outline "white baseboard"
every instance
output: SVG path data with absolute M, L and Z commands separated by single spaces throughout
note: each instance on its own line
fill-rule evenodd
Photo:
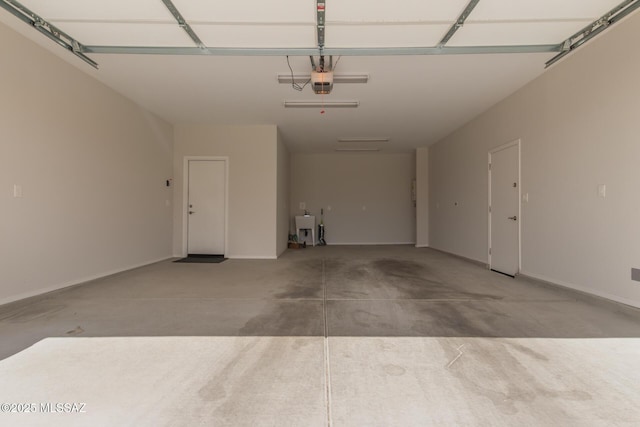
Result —
M 416 244 L 415 247 L 418 248 L 428 248 L 431 247 L 427 244 Z
M 541 275 L 523 271 L 521 271 L 519 275 L 541 281 L 551 285 L 563 287 L 578 291 L 587 294 L 593 295 L 620 303 L 638 308 L 640 308 L 640 302 L 604 292 L 572 283 L 566 282 Z
M 336 242 L 338 243 L 331 242 L 327 242 L 327 246 L 373 246 L 396 245 L 415 245 L 415 241 L 411 242 Z
M 256 260 L 275 260 L 279 257 L 275 256 L 253 255 L 228 255 L 227 258 L 232 259 L 237 259 Z
M 450 255 L 463 260 L 488 268 L 488 262 L 486 261 L 476 259 L 467 257 L 456 253 L 450 252 L 430 246 L 430 248 L 434 250 L 445 254 Z
M 165 257 L 154 260 L 150 260 L 150 261 L 125 267 L 107 271 L 96 275 L 89 276 L 50 286 L 0 299 L 0 305 L 2 305 L 28 298 L 59 290 L 69 287 L 80 285 L 91 281 L 138 268 L 164 261 L 173 258 L 171 257 Z

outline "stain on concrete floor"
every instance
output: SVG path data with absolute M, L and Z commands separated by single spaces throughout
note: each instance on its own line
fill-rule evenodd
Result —
M 320 336 L 324 335 L 324 329 L 322 319 L 322 302 L 305 301 L 304 305 L 299 304 L 292 302 L 273 304 L 269 304 L 259 313 L 255 314 L 246 321 L 245 325 L 238 330 L 238 336 Z
M 216 270 L 168 262 L 156 264 L 0 307 L 0 358 L 4 358 L 48 336 L 162 336 L 168 333 L 183 336 L 324 336 L 324 307 L 326 307 L 329 336 L 452 337 L 640 337 L 640 310 L 525 279 L 507 279 L 490 274 L 483 267 L 433 251 L 396 247 L 374 248 L 325 247 L 317 251 L 287 253 L 278 261 L 232 260 Z

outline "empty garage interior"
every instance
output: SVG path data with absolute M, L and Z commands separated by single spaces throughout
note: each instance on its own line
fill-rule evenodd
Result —
M 435 0 L 372 4 L 359 0 L 324 2 L 309 0 L 211 2 L 190 0 L 88 1 L 0 0 L 0 425 L 336 425 L 638 425 L 640 421 L 640 147 L 637 118 L 640 105 L 639 2 L 634 0 L 549 1 Z M 334 81 L 330 93 L 316 94 L 312 73 Z M 216 255 L 215 262 L 174 262 L 195 254 Z M 297 230 L 296 223 L 309 213 L 313 228 Z M 217 178 L 197 178 L 201 165 Z

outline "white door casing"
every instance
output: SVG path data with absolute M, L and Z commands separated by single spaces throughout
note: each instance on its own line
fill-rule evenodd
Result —
M 227 180 L 227 164 L 226 160 L 208 159 L 192 159 L 185 160 L 187 184 L 185 213 L 186 217 L 186 253 L 191 254 L 226 254 Z
M 521 220 L 520 197 L 520 139 L 490 151 L 489 156 L 489 265 L 492 270 L 512 276 L 519 274 L 521 261 L 520 246 L 520 228 Z

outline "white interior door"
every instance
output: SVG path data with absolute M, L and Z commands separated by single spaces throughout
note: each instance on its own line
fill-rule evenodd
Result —
M 226 187 L 226 162 L 222 160 L 189 160 L 188 165 L 188 244 L 188 254 L 217 254 L 224 255 L 225 249 L 225 208 L 226 197 L 225 193 Z
M 497 149 L 490 153 L 490 237 L 489 248 L 490 268 L 495 271 L 514 276 L 519 272 L 520 256 L 520 231 L 519 227 L 520 217 L 520 174 L 519 170 L 520 156 L 519 141 Z

